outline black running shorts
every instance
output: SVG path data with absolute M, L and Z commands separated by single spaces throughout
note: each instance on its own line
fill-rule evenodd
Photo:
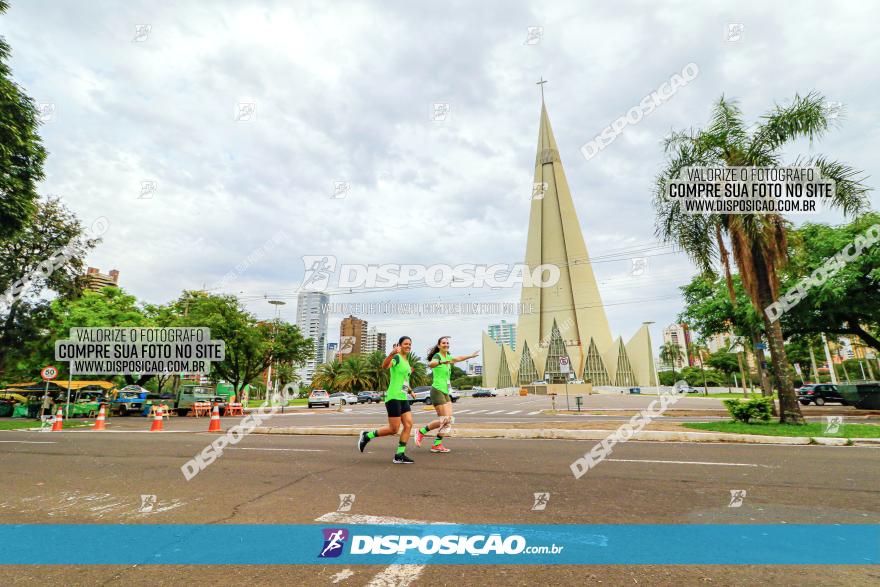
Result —
M 385 402 L 386 411 L 389 417 L 401 417 L 403 413 L 410 412 L 411 410 L 410 402 L 407 400 L 396 400 L 392 399 Z

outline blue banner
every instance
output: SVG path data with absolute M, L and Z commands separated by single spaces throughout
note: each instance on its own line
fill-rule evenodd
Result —
M 682 565 L 709 564 L 742 565 L 769 564 L 799 565 L 810 564 L 875 565 L 880 557 L 880 525 L 870 525 L 468 525 L 437 524 L 427 525 L 197 525 L 193 524 L 169 525 L 46 525 L 0 525 L 0 564 L 293 564 L 297 565 L 320 564 L 463 564 L 467 565 L 500 564 L 530 565 L 575 564 L 671 564 Z

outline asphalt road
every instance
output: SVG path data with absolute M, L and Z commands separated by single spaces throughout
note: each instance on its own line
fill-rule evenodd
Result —
M 250 435 L 187 483 L 179 467 L 217 436 L 209 433 L 149 434 L 136 432 L 100 433 L 73 431 L 52 434 L 16 431 L 0 433 L 0 518 L 5 523 L 198 523 L 204 524 L 353 522 L 375 518 L 337 518 L 333 516 L 366 516 L 437 522 L 571 524 L 610 523 L 880 523 L 880 448 L 630 442 L 616 447 L 612 457 L 576 481 L 568 465 L 591 448 L 593 442 L 450 439 L 451 454 L 439 455 L 411 447 L 415 466 L 392 466 L 393 441 L 384 438 L 371 442 L 365 455 L 357 452 L 352 437 Z M 289 582 L 306 585 L 581 585 L 587 582 L 620 585 L 739 585 L 761 581 L 784 585 L 869 585 L 880 581 L 877 567 L 641 566 L 516 567 L 512 566 L 406 568 L 319 566 L 263 566 L 195 567 L 174 566 L 4 567 L 3 584 L 155 585 L 203 582 L 223 585 Z M 340 493 L 356 495 L 351 512 L 338 513 Z M 545 511 L 533 511 L 535 492 L 551 493 Z M 747 491 L 740 507 L 730 507 L 732 490 Z M 142 495 L 155 495 L 152 511 L 142 512 Z

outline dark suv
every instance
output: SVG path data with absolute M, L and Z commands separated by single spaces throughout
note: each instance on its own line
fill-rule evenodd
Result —
M 813 403 L 818 406 L 822 406 L 828 401 L 837 402 L 847 405 L 836 385 L 830 384 L 809 384 L 803 386 L 797 390 L 798 398 L 799 402 L 803 405 L 807 405 Z

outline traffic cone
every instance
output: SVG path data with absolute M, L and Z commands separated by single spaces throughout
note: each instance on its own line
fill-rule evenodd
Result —
M 104 404 L 101 404 L 99 410 L 97 417 L 92 429 L 95 431 L 105 430 L 105 411 Z
M 56 415 L 51 431 L 63 431 L 63 415 L 62 410 L 63 409 L 59 408 Z
M 163 429 L 163 423 L 162 410 L 161 406 L 155 408 L 154 413 L 154 417 L 153 422 L 149 431 L 151 432 L 162 431 Z
M 219 412 L 219 408 L 215 403 L 212 413 L 209 425 L 208 432 L 220 432 L 221 430 L 220 416 Z

